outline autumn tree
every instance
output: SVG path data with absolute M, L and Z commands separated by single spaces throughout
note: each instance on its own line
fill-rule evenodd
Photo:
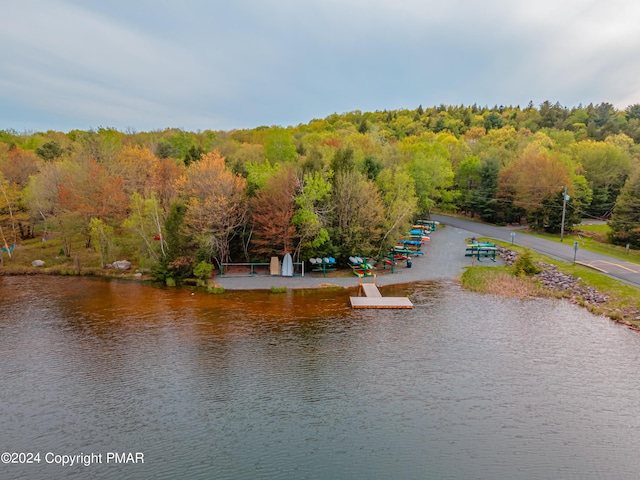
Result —
M 47 163 L 42 168 L 38 175 L 32 176 L 25 192 L 25 202 L 30 212 L 31 217 L 34 222 L 40 222 L 44 225 L 42 238 L 44 242 L 47 238 L 47 232 L 51 223 L 60 221 L 57 215 L 61 214 L 60 195 L 60 186 L 65 173 L 62 164 L 52 163 Z M 69 249 L 65 249 L 66 254 Z
M 163 211 L 168 214 L 171 204 L 177 199 L 178 195 L 177 185 L 178 181 L 184 173 L 185 167 L 174 159 L 170 158 L 160 159 L 156 165 L 156 169 L 152 172 L 151 187 L 152 191 L 156 194 L 159 204 Z
M 4 152 L 0 152 L 0 177 L 3 183 L 2 194 L 6 210 L 5 214 L 10 220 L 12 236 L 18 230 L 22 239 L 33 238 L 33 225 L 30 221 L 30 216 L 23 200 L 25 188 L 28 184 L 30 177 L 38 172 L 43 163 L 32 151 L 13 146 Z
M 28 184 L 31 176 L 36 174 L 44 163 L 30 150 L 26 150 L 14 145 L 6 149 L 0 148 L 0 176 L 6 180 L 6 184 L 4 188 L 4 198 L 6 205 L 10 205 L 12 208 L 5 213 L 11 218 L 12 232 L 18 230 L 22 239 L 32 238 L 34 235 L 34 226 L 31 220 L 28 209 L 25 205 L 23 200 L 25 192 L 24 191 Z
M 120 223 L 126 214 L 128 202 L 122 184 L 122 180 L 109 174 L 104 167 L 93 160 L 81 161 L 63 160 L 65 161 L 46 163 L 38 175 L 33 176 L 28 189 L 27 202 L 33 216 L 41 218 L 45 223 L 45 230 L 49 222 L 53 224 L 58 232 L 66 256 L 71 256 L 71 246 L 73 237 L 80 233 L 84 234 L 87 246 L 90 245 L 89 223 L 91 218 L 98 218 L 108 224 L 113 225 Z
M 107 169 L 110 175 L 121 178 L 126 195 L 130 196 L 135 192 L 139 193 L 144 196 L 149 195 L 154 188 L 154 178 L 160 169 L 161 161 L 147 147 L 133 146 L 125 146 L 119 150 L 107 164 Z M 167 163 L 171 163 L 170 159 Z
M 489 130 L 486 135 L 479 137 L 477 141 L 473 143 L 472 148 L 473 153 L 479 156 L 483 160 L 491 158 L 499 160 L 501 168 L 511 164 L 519 154 L 519 138 L 518 133 L 514 127 L 509 125 L 502 128 Z
M 17 209 L 17 203 L 18 195 L 15 188 L 6 180 L 0 171 L 0 237 L 1 243 L 0 247 L 5 249 L 11 259 L 13 249 L 17 242 L 17 230 L 16 219 L 14 213 Z
M 383 231 L 382 227 L 384 220 L 384 207 L 377 188 L 375 184 L 361 173 L 344 171 L 337 174 L 333 180 L 332 193 L 331 230 L 330 235 L 343 259 L 353 255 L 370 255 L 378 252 Z
M 215 150 L 214 152 L 203 155 L 201 160 L 190 165 L 178 183 L 181 192 L 185 199 L 187 210 L 185 217 L 185 226 L 192 231 L 197 238 L 200 247 L 208 253 L 218 264 L 230 261 L 231 241 L 245 220 L 247 211 L 244 190 L 246 182 L 241 176 L 235 175 L 226 168 L 224 158 Z
M 522 208 L 527 214 L 530 223 L 534 223 L 543 228 L 547 222 L 545 216 L 541 214 L 544 208 L 543 201 L 557 197 L 558 192 L 563 191 L 563 186 L 572 186 L 571 173 L 567 164 L 563 162 L 559 154 L 552 154 L 540 149 L 533 148 L 528 150 L 509 167 L 500 172 L 499 181 L 500 194 L 503 199 L 511 197 L 514 206 Z
M 24 150 L 16 146 L 12 146 L 5 155 L 0 155 L 0 170 L 9 184 L 15 184 L 21 188 L 25 187 L 28 184 L 30 176 L 36 174 L 40 169 L 42 162 L 34 152 L 29 150 Z
M 295 198 L 298 182 L 293 168 L 283 168 L 270 178 L 262 189 L 258 190 L 250 202 L 254 236 L 251 241 L 256 252 L 267 256 L 276 255 L 281 256 L 287 253 L 293 253 L 296 236 L 296 229 L 292 222 L 295 211 Z
M 110 174 L 104 166 L 92 159 L 88 161 L 78 163 L 66 171 L 59 187 L 59 199 L 62 208 L 78 212 L 85 218 L 88 224 L 89 219 L 94 217 L 106 220 L 120 221 L 125 217 L 128 200 L 121 177 Z
M 383 233 L 379 250 L 379 255 L 395 244 L 397 238 L 410 229 L 414 218 L 418 212 L 418 200 L 414 188 L 414 179 L 403 169 L 385 169 L 378 176 L 376 182 L 381 193 L 383 208 Z
M 227 163 L 233 171 L 233 172 L 242 174 L 246 173 L 246 165 L 251 162 L 255 164 L 259 164 L 265 159 L 264 146 L 259 144 L 245 144 L 240 145 L 233 149 L 233 153 L 227 157 Z

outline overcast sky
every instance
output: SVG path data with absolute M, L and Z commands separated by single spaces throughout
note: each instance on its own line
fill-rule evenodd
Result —
M 581 104 L 608 102 L 621 109 L 640 102 L 640 2 L 634 0 L 281 0 L 0 0 L 0 129 L 47 131 L 109 127 L 142 131 L 175 127 L 191 130 L 251 128 L 262 125 L 295 125 L 336 113 L 447 105 L 538 105 L 546 99 L 570 107 Z

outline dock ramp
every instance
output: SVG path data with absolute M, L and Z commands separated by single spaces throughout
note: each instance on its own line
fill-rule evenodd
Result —
M 383 297 L 375 283 L 364 283 L 360 282 L 360 287 L 365 296 L 350 297 L 350 300 L 352 308 L 386 309 L 412 309 L 414 304 L 406 297 Z

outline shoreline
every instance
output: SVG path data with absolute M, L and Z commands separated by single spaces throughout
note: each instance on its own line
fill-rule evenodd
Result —
M 394 286 L 409 286 L 415 283 L 431 281 L 443 281 L 461 283 L 460 278 L 467 267 L 471 267 L 471 259 L 465 256 L 466 243 L 468 238 L 482 235 L 447 225 L 432 233 L 431 240 L 423 247 L 424 255 L 412 257 L 412 268 L 400 267 L 393 273 L 387 272 L 375 275 L 375 282 L 379 287 Z M 361 283 L 374 281 L 373 277 L 341 276 L 324 276 L 318 273 L 308 273 L 304 276 L 287 277 L 264 275 L 216 275 L 211 278 L 210 288 L 222 290 L 211 294 L 228 291 L 264 291 L 311 290 L 336 288 L 343 289 L 357 289 Z M 558 298 L 577 305 L 596 315 L 603 315 L 617 323 L 639 332 L 640 310 L 634 308 L 622 309 L 602 303 L 593 303 L 587 300 L 580 300 L 581 295 L 579 291 L 569 288 L 559 289 L 545 286 L 546 293 L 534 297 Z M 106 280 L 116 280 L 160 286 L 146 275 L 133 271 L 121 272 L 93 268 L 81 269 L 79 273 L 72 270 L 62 270 L 48 271 L 39 267 L 28 267 L 13 272 L 0 269 L 0 276 L 34 276 L 43 275 L 76 276 Z M 481 262 L 475 262 L 475 266 L 503 266 L 512 263 L 511 259 L 497 256 L 496 263 L 484 258 Z M 197 285 L 187 284 L 183 286 L 193 290 Z M 501 296 L 506 296 L 500 293 L 492 293 Z
M 467 240 L 473 233 L 454 227 L 448 226 L 432 232 L 431 240 L 423 246 L 424 255 L 412 256 L 412 268 L 398 266 L 393 274 L 388 270 L 378 270 L 375 278 L 377 286 L 401 285 L 424 281 L 457 281 L 466 267 L 471 265 L 471 259 L 464 256 Z M 288 277 L 264 275 L 214 275 L 211 280 L 212 286 L 224 288 L 226 290 L 269 290 L 273 288 L 302 289 L 329 288 L 339 287 L 344 288 L 357 288 L 361 282 L 372 281 L 372 277 L 360 278 L 352 274 L 343 276 L 324 276 L 318 273 L 308 273 L 303 276 Z M 43 275 L 78 276 L 107 279 L 115 279 L 145 283 L 154 283 L 146 274 L 136 277 L 135 271 L 121 272 L 96 268 L 80 269 L 79 273 L 71 268 L 61 269 L 54 267 L 23 267 L 15 271 L 0 269 L 0 276 Z M 485 264 L 504 265 L 497 258 L 495 263 L 487 260 Z

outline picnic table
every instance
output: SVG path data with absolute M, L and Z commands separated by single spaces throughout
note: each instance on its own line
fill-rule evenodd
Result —
M 486 243 L 473 243 L 471 244 L 467 244 L 465 256 L 478 258 L 476 259 L 481 262 L 481 258 L 488 258 L 495 262 L 497 250 L 496 244 Z

